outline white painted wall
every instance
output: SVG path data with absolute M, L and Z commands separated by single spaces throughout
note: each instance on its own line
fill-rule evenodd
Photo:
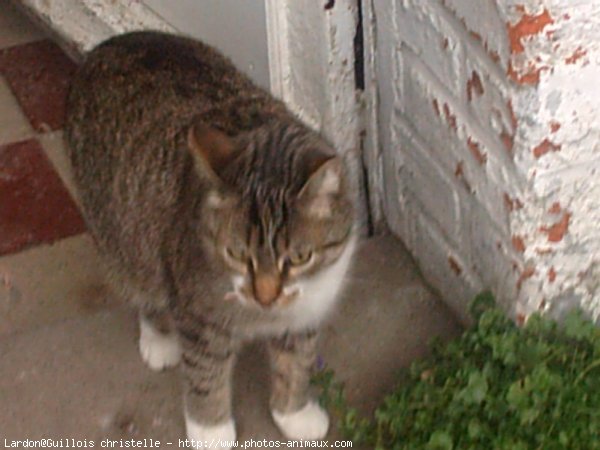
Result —
M 521 80 L 515 103 L 517 123 L 515 162 L 528 183 L 522 199 L 523 207 L 510 214 L 511 229 L 523 240 L 523 256 L 533 274 L 524 286 L 523 299 L 525 312 L 538 309 L 553 311 L 559 315 L 574 305 L 583 305 L 596 319 L 600 318 L 600 38 L 600 0 L 524 0 L 505 2 L 500 9 L 510 25 L 514 40 L 518 37 L 521 47 L 513 45 L 511 59 L 514 79 Z M 535 22 L 537 32 L 526 36 L 518 33 L 525 22 Z M 528 78 L 536 81 L 524 83 Z
M 370 182 L 391 229 L 403 238 L 422 268 L 424 275 L 463 317 L 470 298 L 483 288 L 491 288 L 517 319 L 525 319 L 531 312 L 541 310 L 560 316 L 568 309 L 579 304 L 596 319 L 600 317 L 600 94 L 600 0 L 393 0 L 363 1 L 374 30 L 370 79 L 377 82 L 371 105 L 377 125 L 379 146 L 369 147 L 369 175 L 383 182 Z
M 267 30 L 265 4 L 264 0 L 178 0 L 174 2 L 170 0 L 143 0 L 144 4 L 151 8 L 155 13 L 180 32 L 190 35 L 216 47 L 233 60 L 237 67 L 244 71 L 249 75 L 260 85 L 266 88 L 270 88 Z

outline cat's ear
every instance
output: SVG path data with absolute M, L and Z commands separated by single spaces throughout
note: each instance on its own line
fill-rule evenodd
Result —
M 312 171 L 308 179 L 300 191 L 298 198 L 304 206 L 306 212 L 310 215 L 319 218 L 325 218 L 331 215 L 333 202 L 338 195 L 342 193 L 344 181 L 344 168 L 342 159 L 338 156 L 326 158 L 313 164 Z
M 200 175 L 208 178 L 213 181 L 222 181 L 220 177 L 221 173 L 237 155 L 233 141 L 225 134 L 198 121 L 191 125 L 188 132 L 188 148 L 194 159 L 197 171 Z

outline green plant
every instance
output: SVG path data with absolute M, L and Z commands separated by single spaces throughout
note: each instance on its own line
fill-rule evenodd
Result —
M 492 296 L 486 293 L 477 297 L 470 307 L 476 324 L 449 344 L 433 343 L 431 356 L 425 360 L 416 362 L 403 375 L 396 389 L 387 396 L 371 418 L 364 418 L 345 401 L 342 384 L 335 381 L 333 371 L 323 370 L 315 376 L 314 383 L 321 387 L 323 404 L 333 412 L 341 433 L 347 438 L 375 449 L 421 450 L 561 450 L 570 449 L 593 450 L 600 449 L 600 330 L 578 312 L 569 314 L 562 325 L 536 314 L 532 315 L 523 327 L 516 326 L 494 303 Z

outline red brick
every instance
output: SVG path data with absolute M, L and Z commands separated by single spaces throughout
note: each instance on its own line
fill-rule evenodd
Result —
M 83 232 L 85 225 L 74 202 L 36 140 L 27 140 L 21 142 L 0 146 L 0 255 L 21 250 L 28 246 L 44 243 L 48 243 Z
M 0 50 L 0 72 L 5 78 L 31 124 L 37 131 L 43 132 L 62 128 L 64 120 L 66 97 L 70 80 L 76 68 L 76 64 L 68 58 L 56 44 L 48 40 L 44 40 Z

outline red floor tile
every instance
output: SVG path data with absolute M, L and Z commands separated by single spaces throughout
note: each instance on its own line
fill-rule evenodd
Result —
M 0 72 L 6 79 L 32 126 L 38 131 L 42 132 L 62 128 L 64 120 L 66 97 L 70 80 L 76 68 L 76 64 L 68 58 L 57 45 L 48 40 L 43 40 L 0 50 Z
M 0 255 L 18 251 L 28 246 L 44 243 L 50 243 L 59 239 L 77 234 L 85 231 L 85 226 L 77 207 L 37 141 L 33 139 L 7 145 L 0 146 Z

